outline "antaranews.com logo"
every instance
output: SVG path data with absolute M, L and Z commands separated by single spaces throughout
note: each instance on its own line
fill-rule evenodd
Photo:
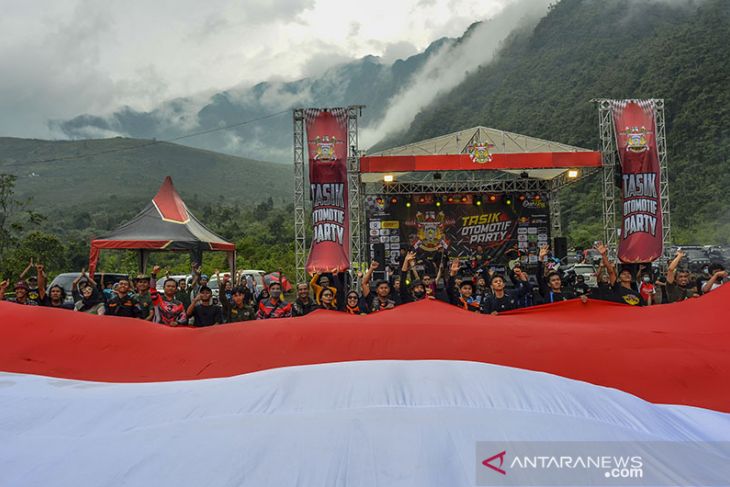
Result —
M 643 461 L 641 456 L 622 457 L 602 456 L 562 456 L 558 457 L 552 456 L 515 456 L 509 463 L 508 467 L 504 467 L 507 452 L 504 450 L 484 460 L 481 464 L 504 476 L 508 472 L 503 468 L 508 468 L 512 471 L 530 469 L 534 470 L 543 469 L 596 469 L 602 472 L 605 478 L 643 478 Z
M 582 486 L 586 485 L 631 487 L 652 486 L 680 487 L 685 486 L 730 486 L 730 443 L 725 442 L 478 442 L 477 447 L 476 486 Z

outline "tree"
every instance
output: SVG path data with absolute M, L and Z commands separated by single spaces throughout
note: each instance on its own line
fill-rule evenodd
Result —
M 14 275 L 20 274 L 31 258 L 36 262 L 44 264 L 47 272 L 54 273 L 66 270 L 66 249 L 60 239 L 54 235 L 39 231 L 33 231 L 20 239 L 16 248 L 11 252 L 8 260 L 10 265 L 8 267 Z
M 23 202 L 15 197 L 15 184 L 17 176 L 9 174 L 0 174 L 0 262 L 4 262 L 7 256 L 7 252 L 12 246 L 17 243 L 19 236 L 28 224 L 34 225 L 43 221 L 45 217 L 27 208 L 30 202 Z

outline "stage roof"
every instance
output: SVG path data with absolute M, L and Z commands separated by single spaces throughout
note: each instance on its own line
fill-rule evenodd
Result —
M 531 178 L 552 179 L 571 169 L 593 169 L 601 166 L 601 156 L 600 152 L 528 136 L 481 126 L 472 128 L 382 151 L 364 156 L 360 159 L 361 171 L 364 181 L 380 179 L 377 174 L 388 173 L 457 171 L 495 170 L 516 174 L 527 172 Z M 479 154 L 475 154 L 475 149 L 482 150 L 482 162 L 477 162 Z

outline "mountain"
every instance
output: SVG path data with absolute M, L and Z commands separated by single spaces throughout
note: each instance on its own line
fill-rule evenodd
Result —
M 382 118 L 392 97 L 441 49 L 453 43 L 453 39 L 443 38 L 433 42 L 424 52 L 390 64 L 383 64 L 378 57 L 368 56 L 353 62 L 337 65 L 313 76 L 293 81 L 270 81 L 258 83 L 252 87 L 235 88 L 219 93 L 177 99 L 165 102 L 154 110 L 146 112 L 124 107 L 109 116 L 81 115 L 70 120 L 53 122 L 53 126 L 72 139 L 123 134 L 130 137 L 168 139 L 193 131 L 208 130 L 262 117 L 281 111 L 288 112 L 258 123 L 188 139 L 184 143 L 192 146 L 226 153 L 282 162 L 292 160 L 291 138 L 292 124 L 290 109 L 299 106 L 340 106 L 363 104 L 368 108 L 363 112 L 362 125 Z
M 399 145 L 478 125 L 484 125 L 594 149 L 598 148 L 597 108 L 589 101 L 594 98 L 665 98 L 673 234 L 677 243 L 728 243 L 730 239 L 730 170 L 728 162 L 730 146 L 730 58 L 727 53 L 730 36 L 730 3 L 725 0 L 684 1 L 584 0 L 563 0 L 553 6 L 534 28 L 518 30 L 505 43 L 494 61 L 475 70 L 458 86 L 421 111 L 404 134 L 381 142 L 379 148 Z M 575 241 L 589 242 L 601 235 L 600 179 L 596 177 L 564 192 L 564 227 Z
M 165 176 L 171 175 L 178 190 L 185 199 L 199 199 L 214 202 L 223 197 L 229 201 L 257 203 L 270 197 L 279 203 L 290 200 L 293 187 L 292 166 L 246 159 L 169 143 L 159 143 L 148 140 L 121 138 L 75 141 L 52 141 L 11 138 L 0 138 L 0 172 L 16 175 L 16 194 L 21 198 L 32 198 L 34 208 L 41 211 L 58 210 L 68 211 L 72 208 L 88 210 L 99 205 L 119 206 L 128 204 L 138 211 L 155 194 Z

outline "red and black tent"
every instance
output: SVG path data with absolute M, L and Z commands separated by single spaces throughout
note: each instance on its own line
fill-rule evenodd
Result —
M 92 241 L 89 262 L 89 273 L 93 275 L 102 249 L 125 250 L 139 250 L 140 271 L 144 271 L 149 253 L 153 251 L 185 251 L 190 253 L 192 260 L 201 264 L 203 251 L 228 251 L 228 259 L 232 269 L 235 262 L 235 244 L 228 242 L 205 227 L 188 209 L 173 185 L 171 177 L 167 176 L 158 192 L 148 205 L 130 221 L 120 226 L 109 235 Z

